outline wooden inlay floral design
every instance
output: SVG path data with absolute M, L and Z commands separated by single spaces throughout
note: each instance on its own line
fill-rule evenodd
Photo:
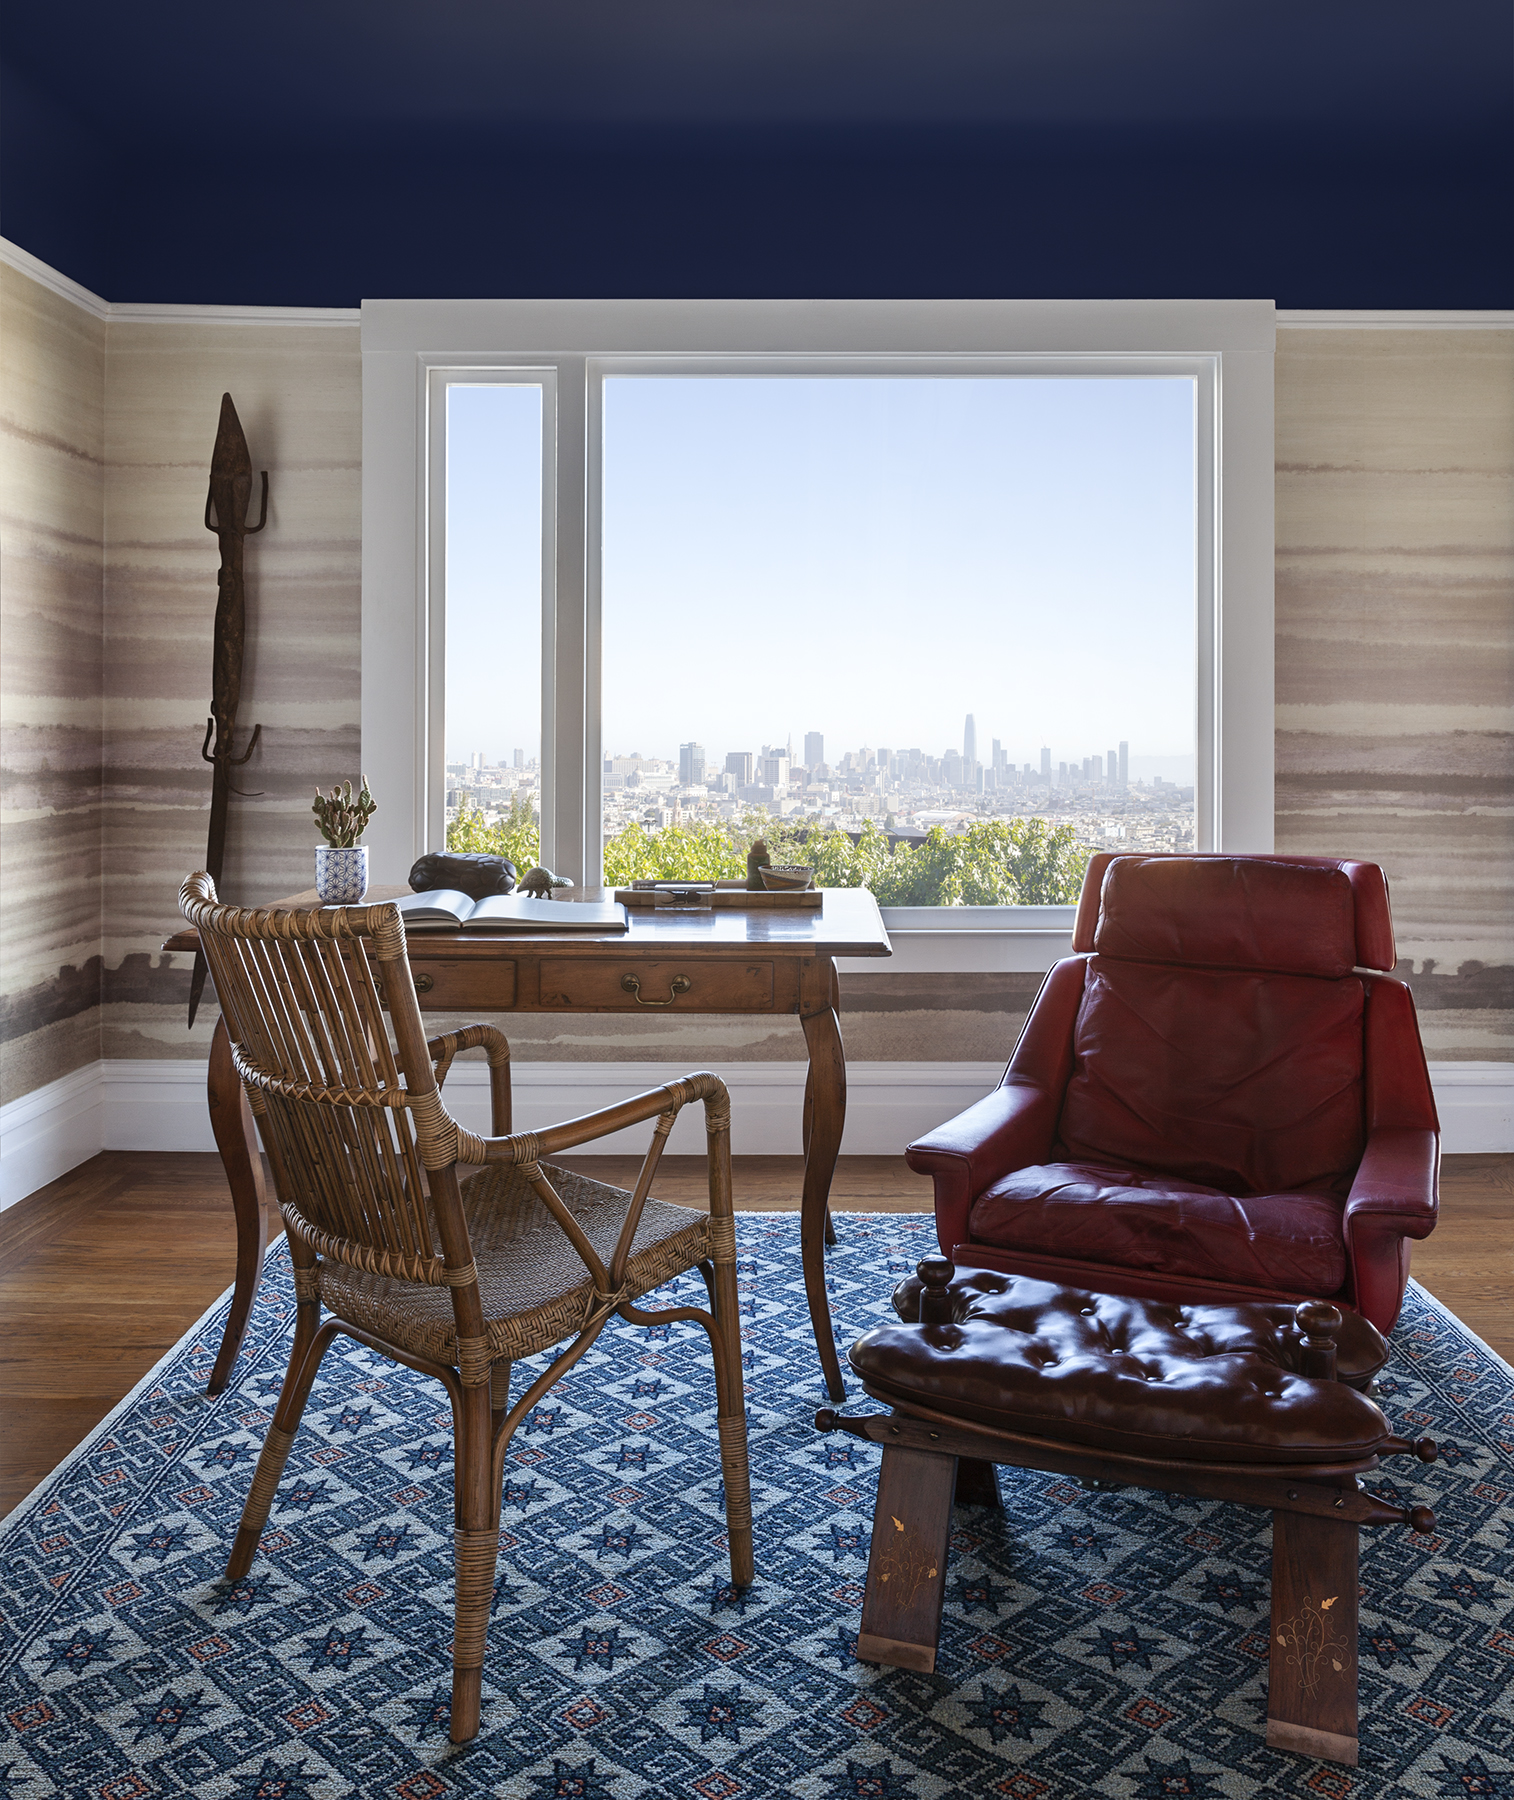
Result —
M 1301 1684 L 1306 1693 L 1312 1694 L 1326 1674 L 1327 1661 L 1331 1672 L 1342 1673 L 1348 1646 L 1333 1635 L 1333 1622 L 1327 1615 L 1340 1596 L 1332 1596 L 1316 1603 L 1306 1596 L 1300 1614 L 1278 1626 L 1277 1640 L 1288 1652 L 1286 1664 L 1298 1670 Z

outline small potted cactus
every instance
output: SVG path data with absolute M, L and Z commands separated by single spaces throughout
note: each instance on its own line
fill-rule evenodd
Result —
M 368 847 L 357 842 L 377 808 L 364 777 L 360 776 L 361 790 L 355 795 L 350 780 L 333 788 L 328 796 L 317 789 L 312 809 L 325 843 L 316 848 L 316 889 L 323 904 L 356 904 L 363 899 L 368 883 Z

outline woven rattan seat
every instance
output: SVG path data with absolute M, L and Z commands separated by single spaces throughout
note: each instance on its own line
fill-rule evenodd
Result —
M 199 932 L 240 1076 L 264 1143 L 294 1263 L 297 1316 L 288 1370 L 248 1496 L 226 1573 L 237 1581 L 251 1568 L 322 1356 L 340 1333 L 440 1381 L 454 1417 L 456 1611 L 450 1738 L 461 1743 L 479 1731 L 482 1667 L 498 1549 L 504 1458 L 515 1429 L 537 1401 L 595 1341 L 612 1312 L 638 1325 L 694 1319 L 710 1336 L 732 1583 L 745 1587 L 754 1576 L 731 1189 L 729 1096 L 716 1076 L 701 1072 L 543 1132 L 512 1134 L 508 1043 L 494 1027 L 475 1024 L 426 1041 L 396 907 L 242 910 L 218 904 L 210 877 L 198 873 L 181 890 L 181 910 Z M 657 1163 L 680 1108 L 702 1101 L 708 1144 L 709 1214 L 651 1199 Z M 656 1121 L 634 1191 L 614 1187 L 542 1160 L 638 1124 Z M 456 1054 L 481 1049 L 489 1060 L 492 1130 L 486 1139 L 462 1128 L 445 1109 L 440 1090 Z M 693 1267 L 703 1275 L 711 1310 L 685 1305 L 641 1312 L 637 1298 Z M 572 1340 L 511 1404 L 511 1365 Z
M 463 1210 L 478 1272 L 480 1298 L 491 1357 L 518 1360 L 547 1349 L 584 1324 L 593 1305 L 594 1289 L 583 1264 L 519 1168 L 508 1166 L 484 1169 L 461 1184 Z M 332 1310 L 378 1336 L 433 1361 L 457 1365 L 457 1329 L 448 1289 L 392 1280 L 325 1259 L 320 1263 L 321 1298 Z M 631 1301 L 711 1257 L 709 1215 L 648 1198 L 633 1241 L 624 1280 L 625 1298 Z M 609 1263 L 631 1199 L 630 1192 L 551 1165 L 542 1168 L 604 1262 Z

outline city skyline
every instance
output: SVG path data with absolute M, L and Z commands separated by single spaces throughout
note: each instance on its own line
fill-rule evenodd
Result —
M 1105 749 L 1106 719 L 1157 757 L 1192 757 L 1195 720 L 1193 390 L 1185 378 L 615 378 L 607 380 L 603 525 L 602 744 L 674 761 L 688 739 L 749 749 L 822 719 L 827 737 L 856 746 L 904 739 L 939 757 L 970 712 L 1022 762 L 1068 742 Z M 455 389 L 449 407 L 447 754 L 540 747 L 540 414 L 535 389 Z

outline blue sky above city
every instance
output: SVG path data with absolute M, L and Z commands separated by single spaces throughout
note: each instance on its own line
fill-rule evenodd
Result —
M 1078 760 L 1128 740 L 1137 771 L 1152 756 L 1169 777 L 1190 769 L 1194 743 L 1195 467 L 1193 384 L 1185 378 L 613 378 L 606 383 L 603 542 L 603 748 L 670 758 L 692 737 L 718 766 L 726 754 L 823 731 L 829 760 L 858 747 L 961 749 L 964 714 L 975 714 L 981 757 L 999 736 L 1013 761 Z M 453 389 L 449 415 L 448 754 L 505 758 L 516 744 L 534 753 L 539 734 L 540 416 L 534 389 Z

